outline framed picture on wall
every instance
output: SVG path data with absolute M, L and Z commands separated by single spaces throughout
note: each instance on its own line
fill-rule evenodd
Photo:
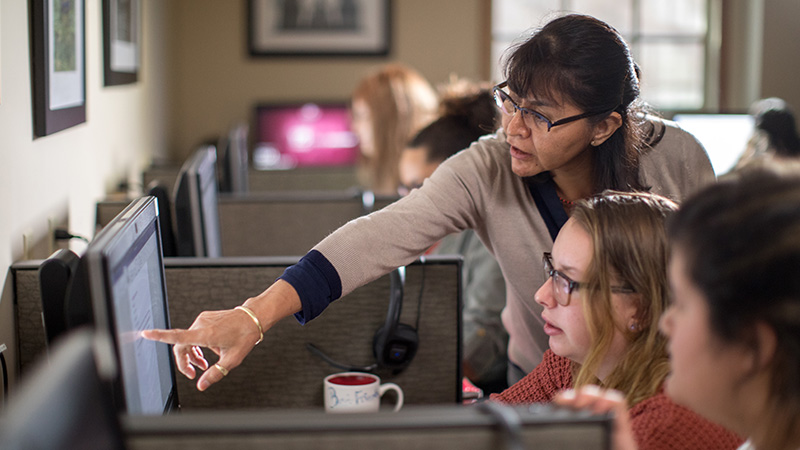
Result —
M 140 0 L 102 0 L 103 12 L 103 42 L 104 64 L 104 85 L 109 86 L 136 83 L 140 64 Z
M 32 65 L 34 106 L 34 135 L 39 136 L 46 136 L 86 121 L 85 42 L 85 16 L 83 0 L 32 0 L 32 35 L 33 52 Z
M 248 0 L 249 31 L 248 36 L 249 51 L 252 56 L 380 56 L 388 54 L 390 46 L 391 0 Z

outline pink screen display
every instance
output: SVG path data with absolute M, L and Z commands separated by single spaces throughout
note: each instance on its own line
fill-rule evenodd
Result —
M 346 106 L 307 103 L 300 105 L 276 106 L 263 106 L 258 108 L 258 145 L 268 145 L 278 150 L 283 158 L 287 159 L 297 166 L 316 166 L 351 165 L 355 163 L 359 153 L 357 136 L 351 131 L 349 111 Z

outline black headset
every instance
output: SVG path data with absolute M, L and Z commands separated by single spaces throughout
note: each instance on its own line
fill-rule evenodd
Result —
M 413 327 L 399 322 L 403 303 L 403 291 L 405 280 L 405 267 L 401 267 L 390 272 L 390 299 L 385 324 L 377 330 L 373 342 L 373 353 L 379 366 L 391 369 L 398 372 L 406 368 L 415 356 L 419 342 L 417 330 Z
M 311 343 L 306 344 L 307 349 L 333 366 L 347 371 L 363 371 L 370 372 L 380 367 L 390 369 L 396 374 L 405 369 L 411 362 L 417 352 L 419 340 L 416 328 L 399 322 L 402 309 L 403 297 L 403 289 L 405 281 L 405 267 L 401 267 L 390 272 L 390 299 L 385 323 L 377 331 L 373 339 L 373 354 L 377 363 L 367 366 L 361 367 L 343 364 L 336 362 Z

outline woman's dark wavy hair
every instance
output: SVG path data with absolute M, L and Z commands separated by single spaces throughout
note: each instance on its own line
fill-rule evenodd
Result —
M 594 150 L 594 180 L 596 193 L 606 189 L 623 190 L 644 190 L 638 175 L 639 156 L 645 144 L 643 130 L 645 106 L 639 99 L 639 68 L 633 60 L 627 45 L 619 33 L 611 26 L 591 16 L 573 14 L 554 19 L 525 41 L 509 49 L 504 59 L 503 70 L 507 78 L 509 89 L 524 97 L 530 96 L 555 102 L 559 96 L 586 112 L 604 113 L 588 118 L 598 123 L 615 110 L 622 116 L 622 126 L 608 139 Z
M 466 148 L 480 137 L 493 131 L 497 124 L 498 112 L 491 91 L 487 88 L 481 87 L 464 82 L 459 82 L 456 86 L 451 88 L 452 92 L 443 92 L 439 108 L 439 117 L 433 122 L 424 128 L 411 139 L 408 146 L 413 147 L 424 147 L 427 151 L 427 162 L 432 163 L 441 162 L 461 150 Z
M 795 166 L 789 174 L 779 172 L 780 168 L 776 166 L 745 169 L 699 192 L 686 201 L 668 224 L 668 234 L 674 252 L 679 250 L 686 264 L 687 277 L 700 289 L 708 304 L 710 327 L 720 342 L 744 344 L 753 348 L 756 323 L 764 323 L 773 330 L 777 338 L 777 347 L 769 369 L 771 374 L 770 413 L 764 418 L 769 421 L 774 437 L 779 440 L 791 433 L 800 409 L 800 173 Z M 780 448 L 776 444 L 764 448 Z

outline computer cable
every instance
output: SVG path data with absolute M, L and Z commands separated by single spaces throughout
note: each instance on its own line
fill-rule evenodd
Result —
M 480 403 L 476 406 L 479 411 L 486 413 L 494 418 L 504 432 L 506 447 L 509 450 L 525 450 L 521 435 L 521 419 L 518 413 L 512 407 L 493 401 L 486 401 Z
M 61 228 L 54 229 L 54 236 L 55 240 L 65 240 L 78 239 L 87 243 L 90 241 L 86 237 L 70 233 L 69 231 Z
M 306 343 L 306 348 L 311 352 L 322 359 L 329 364 L 335 367 L 346 371 L 350 371 L 371 372 L 379 368 L 377 363 L 372 364 L 368 366 L 355 366 L 343 364 L 336 361 L 331 358 L 327 355 L 320 349 L 311 343 Z
M 419 258 L 422 263 L 422 270 L 418 300 L 415 327 L 418 331 L 420 323 L 421 311 L 422 300 L 424 291 L 426 276 L 426 269 L 427 265 L 425 262 L 425 257 L 423 256 Z

